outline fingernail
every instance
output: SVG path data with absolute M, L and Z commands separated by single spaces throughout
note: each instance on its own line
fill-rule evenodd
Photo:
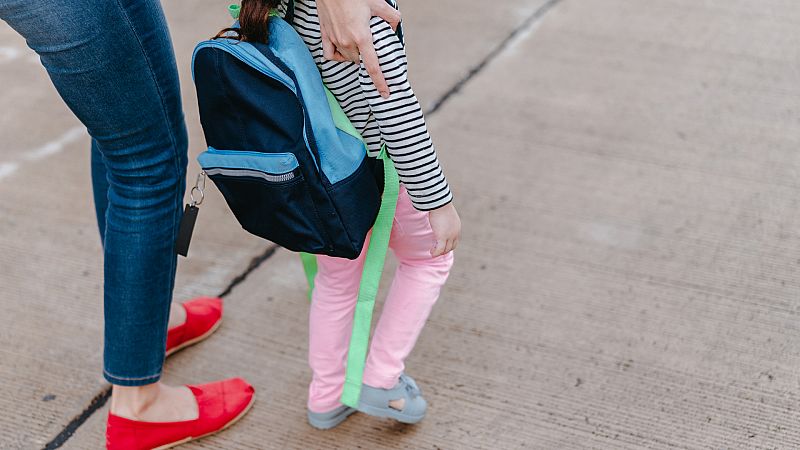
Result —
M 390 94 L 388 91 L 381 91 L 381 96 L 386 99 L 387 98 L 389 98 Z

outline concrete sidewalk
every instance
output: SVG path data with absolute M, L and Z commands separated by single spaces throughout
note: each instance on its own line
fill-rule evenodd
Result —
M 220 293 L 228 288 L 225 324 L 213 338 L 170 359 L 165 379 L 174 383 L 206 381 L 234 375 L 249 378 L 259 393 L 253 412 L 230 430 L 184 448 L 267 449 L 298 448 L 799 448 L 800 336 L 798 325 L 800 194 L 800 101 L 797 50 L 800 46 L 800 4 L 786 0 L 739 1 L 721 0 L 617 0 L 505 1 L 489 6 L 475 0 L 406 1 L 403 5 L 415 89 L 430 110 L 429 122 L 466 228 L 452 277 L 408 365 L 431 403 L 430 416 L 418 426 L 406 427 L 357 414 L 333 432 L 316 432 L 305 424 L 307 303 L 301 267 L 296 256 L 242 232 L 214 190 L 203 209 L 190 259 L 181 261 L 176 298 Z M 101 262 L 89 191 L 87 141 L 13 31 L 0 26 L 0 105 L 28 105 L 0 118 L 6 150 L 0 155 L 0 275 L 6 314 L 0 315 L 0 448 L 102 448 L 105 384 L 100 377 Z M 203 147 L 187 65 L 193 44 L 226 23 L 221 4 L 206 1 L 166 4 L 183 78 L 193 155 Z

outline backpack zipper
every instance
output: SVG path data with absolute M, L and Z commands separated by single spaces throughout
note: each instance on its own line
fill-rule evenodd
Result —
M 281 174 L 271 174 L 255 170 L 247 169 L 214 168 L 213 168 L 203 170 L 208 176 L 218 175 L 234 177 L 242 177 L 240 176 L 262 179 L 269 182 L 276 183 L 289 181 L 296 178 L 294 171 Z
M 267 76 L 280 82 L 285 86 L 297 97 L 297 92 L 294 86 L 287 82 L 278 74 L 262 66 L 258 60 L 245 51 L 235 47 L 242 43 L 233 44 L 224 40 L 210 40 L 199 44 L 195 50 L 193 56 L 201 49 L 207 47 L 217 47 L 239 59 L 243 62 Z M 318 162 L 310 150 L 311 146 L 308 137 L 305 106 L 297 99 L 303 112 L 303 137 L 307 148 L 311 154 L 312 158 L 317 169 L 317 171 L 321 171 Z M 192 61 L 192 75 L 194 78 L 194 61 Z

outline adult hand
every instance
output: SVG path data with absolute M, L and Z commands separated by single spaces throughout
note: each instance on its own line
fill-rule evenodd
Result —
M 370 25 L 371 18 L 375 16 L 385 19 L 395 30 L 401 19 L 401 14 L 384 0 L 317 0 L 318 16 L 319 16 L 324 57 L 329 60 L 340 61 L 351 61 L 355 63 L 363 62 L 367 71 L 380 94 L 385 98 L 390 94 L 388 86 L 382 73 L 374 46 Z

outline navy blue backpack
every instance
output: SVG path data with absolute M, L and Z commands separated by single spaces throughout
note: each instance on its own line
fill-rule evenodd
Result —
M 194 52 L 192 66 L 199 104 L 200 119 L 208 147 L 197 159 L 204 172 L 220 190 L 232 212 L 245 230 L 294 251 L 303 252 L 303 261 L 311 290 L 316 270 L 315 254 L 354 259 L 358 257 L 371 229 L 372 233 L 359 293 L 347 365 L 347 376 L 342 402 L 351 406 L 357 406 L 368 342 L 372 312 L 389 240 L 399 187 L 397 173 L 384 151 L 379 159 L 368 157 L 364 141 L 349 121 L 334 97 L 325 87 L 308 48 L 290 24 L 280 17 L 272 16 L 269 21 L 269 44 L 245 42 L 230 38 L 217 38 L 199 43 Z
M 233 39 L 215 39 L 200 43 L 194 52 L 193 71 L 198 97 L 201 122 L 209 149 L 199 157 L 200 165 L 221 191 L 234 214 L 245 230 L 292 250 L 349 258 L 358 258 L 368 231 L 372 228 L 381 203 L 382 165 L 367 157 L 363 140 L 336 126 L 318 70 L 305 44 L 290 25 L 277 16 L 270 19 L 270 44 L 241 42 Z

